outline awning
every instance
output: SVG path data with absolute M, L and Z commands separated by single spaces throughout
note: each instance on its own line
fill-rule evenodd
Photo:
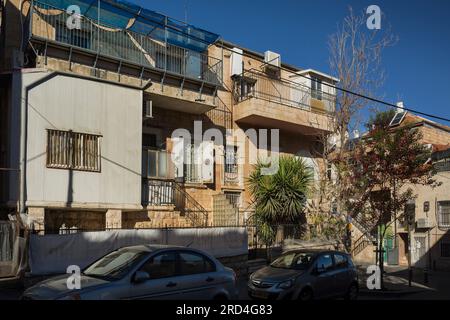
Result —
M 199 52 L 203 52 L 212 44 L 217 41 L 219 35 L 176 20 L 164 15 L 124 1 L 110 0 L 39 0 L 34 3 L 39 7 L 48 8 L 49 6 L 59 10 L 66 11 L 69 7 L 74 5 L 80 7 L 80 14 L 96 22 L 99 20 L 100 25 L 111 28 L 129 30 L 149 37 L 161 41 L 166 41 L 171 44 Z

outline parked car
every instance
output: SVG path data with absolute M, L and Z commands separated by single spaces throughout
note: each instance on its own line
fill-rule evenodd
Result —
M 292 250 L 283 254 L 269 265 L 257 271 L 251 275 L 248 284 L 248 293 L 251 298 L 260 299 L 292 299 L 305 300 L 329 298 L 343 297 L 349 299 L 356 299 L 358 295 L 358 281 L 357 272 L 350 256 L 346 253 L 334 251 L 316 251 Z
M 191 248 L 149 245 L 142 245 L 122 248 L 109 253 L 86 268 L 81 274 L 81 289 L 68 289 L 67 282 L 68 274 L 54 277 L 44 281 L 26 290 L 23 295 L 23 299 L 60 299 L 64 300 L 79 299 L 197 299 L 236 299 L 238 293 L 236 283 L 236 275 L 232 269 L 223 266 L 217 259 L 202 251 Z

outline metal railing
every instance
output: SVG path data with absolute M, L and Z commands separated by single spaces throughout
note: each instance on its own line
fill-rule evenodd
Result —
M 65 11 L 34 1 L 30 26 L 30 33 L 31 37 L 59 43 L 87 51 L 103 56 L 149 68 L 171 73 L 217 85 L 222 82 L 223 70 L 222 60 L 195 51 L 169 44 L 167 41 L 161 41 L 142 34 L 123 29 L 117 29 L 104 25 L 99 26 L 96 22 L 81 15 L 81 29 L 68 29 L 65 22 L 72 16 Z
M 308 111 L 319 113 L 330 114 L 335 111 L 336 100 L 336 96 L 323 91 L 312 91 L 311 88 L 303 84 L 297 83 L 281 78 L 274 78 L 254 69 L 245 71 L 242 75 L 235 79 L 234 86 L 234 95 L 235 99 L 238 103 L 251 98 L 261 99 Z
M 175 205 L 174 192 L 174 182 L 172 181 L 157 180 L 149 179 L 145 179 L 143 183 L 143 200 L 144 206 L 151 205 L 149 206 Z
M 181 184 L 172 180 L 166 180 L 144 179 L 143 184 L 143 193 L 142 197 L 144 206 L 156 206 L 173 205 L 175 210 L 180 212 L 182 216 L 183 216 L 190 220 L 193 226 L 206 226 L 208 221 L 208 211 L 190 195 L 186 192 Z
M 439 173 L 440 172 L 449 172 L 450 170 L 450 159 L 446 159 L 438 161 L 433 164 L 435 171 Z
M 173 186 L 174 188 L 174 202 L 176 210 L 179 210 L 187 218 L 192 222 L 193 226 L 206 226 L 208 223 L 208 212 L 203 206 L 184 190 L 183 186 L 179 182 L 174 182 Z
M 368 239 L 367 238 L 365 234 L 363 234 L 355 241 L 351 251 L 352 255 L 355 256 L 362 252 L 365 248 L 373 243 L 373 242 Z

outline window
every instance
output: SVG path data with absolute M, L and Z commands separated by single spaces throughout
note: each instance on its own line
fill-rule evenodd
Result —
M 214 264 L 207 258 L 202 255 L 194 253 L 188 252 L 180 252 L 179 256 L 180 258 L 180 275 L 186 275 L 203 273 L 214 272 L 215 268 Z
M 239 208 L 241 203 L 241 193 L 239 192 L 233 192 L 225 191 L 224 193 L 229 202 L 233 205 L 234 208 Z
M 193 144 L 187 144 L 185 148 L 185 181 L 191 183 L 202 183 L 202 151 L 200 147 Z
M 450 242 L 441 242 L 441 257 L 450 258 Z
M 228 146 L 226 147 L 225 158 L 225 173 L 237 173 L 237 163 L 238 163 L 237 159 L 238 147 L 236 146 Z
M 128 248 L 124 248 L 110 253 L 98 260 L 86 269 L 85 269 L 83 273 L 88 276 L 90 276 L 112 280 L 118 280 L 122 278 L 133 268 L 140 262 L 143 260 L 147 253 L 137 250 Z
M 157 279 L 171 277 L 176 275 L 176 252 L 166 252 L 157 255 L 149 260 L 149 261 L 145 263 L 141 270 L 146 272 L 150 275 L 150 279 Z
M 300 270 L 306 270 L 310 265 L 314 257 L 314 253 L 296 252 L 291 252 L 283 255 L 278 258 L 273 262 L 272 262 L 271 266 L 277 268 L 289 269 Z
M 312 78 L 311 81 L 311 94 L 312 98 L 319 100 L 322 100 L 322 82 L 321 80 L 316 78 Z
M 225 153 L 224 176 L 225 184 L 238 184 L 239 182 L 238 167 L 238 147 L 236 146 L 226 146 Z
M 325 255 L 321 255 L 318 259 L 317 264 L 318 269 L 321 269 L 325 271 L 332 269 L 333 265 L 331 254 L 323 254 Z
M 442 228 L 450 228 L 450 201 L 442 201 L 438 202 L 438 226 Z
M 237 91 L 237 96 L 242 100 L 246 99 L 246 98 L 254 96 L 255 92 L 256 83 L 256 79 L 241 76 L 236 78 L 235 87 L 236 93 Z
M 143 164 L 145 164 L 144 171 L 144 175 L 149 178 L 169 178 L 173 171 L 170 167 L 171 162 L 172 164 L 170 155 L 164 150 L 151 150 L 143 149 Z
M 155 134 L 151 134 L 143 133 L 142 136 L 142 146 L 148 148 L 156 148 L 157 146 L 157 137 Z
M 95 135 L 82 133 L 78 133 L 70 131 L 51 130 L 47 130 L 47 167 L 52 168 L 71 169 L 78 170 L 100 172 L 100 162 L 101 158 L 100 153 L 100 135 Z
M 335 267 L 338 269 L 342 269 L 347 268 L 348 264 L 348 258 L 345 256 L 340 254 L 336 254 L 334 255 L 335 261 Z

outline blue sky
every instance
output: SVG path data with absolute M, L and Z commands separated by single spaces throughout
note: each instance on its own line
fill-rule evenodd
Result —
M 383 64 L 387 77 L 383 87 L 379 94 L 386 100 L 392 102 L 403 100 L 406 106 L 425 112 L 450 118 L 450 0 L 388 0 L 314 0 L 285 0 L 267 1 L 245 0 L 128 0 L 150 9 L 163 13 L 180 20 L 184 20 L 186 6 L 188 22 L 194 25 L 219 34 L 225 39 L 251 49 L 262 52 L 269 50 L 281 53 L 283 61 L 303 68 L 313 68 L 329 73 L 327 42 L 329 35 L 335 32 L 337 24 L 348 14 L 348 6 L 352 6 L 355 11 L 364 10 L 368 5 L 375 4 L 380 7 L 399 40 L 395 46 L 384 51 Z

